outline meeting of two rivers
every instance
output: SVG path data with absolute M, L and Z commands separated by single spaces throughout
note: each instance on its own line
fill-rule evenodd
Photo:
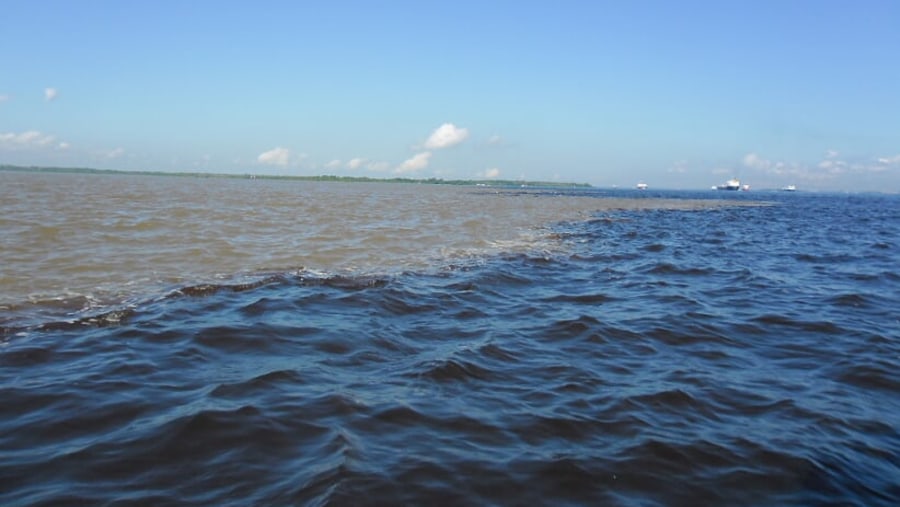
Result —
M 621 190 L 322 182 L 232 178 L 0 172 L 0 505 L 133 505 L 807 505 L 894 506 L 900 499 L 900 196 L 873 194 Z

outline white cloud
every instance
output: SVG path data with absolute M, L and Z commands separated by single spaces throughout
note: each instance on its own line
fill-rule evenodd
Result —
M 124 155 L 125 151 L 122 147 L 118 147 L 106 153 L 106 157 L 112 159 L 118 158 Z
M 402 164 L 395 169 L 395 173 L 401 174 L 406 173 L 415 172 L 425 168 L 428 166 L 429 160 L 432 154 L 430 151 L 425 151 L 417 154 L 403 162 Z
M 834 150 L 828 150 L 825 154 L 825 158 L 815 166 L 830 176 L 834 176 L 847 174 L 880 173 L 895 168 L 900 169 L 900 155 L 888 157 L 879 157 L 865 160 L 859 159 L 855 159 L 846 160 L 843 158 L 839 158 L 839 153 Z
M 743 157 L 742 162 L 744 166 L 761 172 L 767 174 L 777 175 L 792 174 L 803 171 L 795 164 L 792 165 L 781 161 L 774 161 L 767 159 L 761 157 L 755 153 L 749 153 Z
M 60 142 L 58 146 L 58 148 L 64 150 L 70 148 L 71 145 L 67 142 Z
M 821 160 L 814 164 L 792 162 L 772 161 L 760 157 L 753 152 L 744 157 L 743 164 L 747 167 L 758 170 L 765 174 L 783 178 L 799 179 L 814 182 L 836 181 L 840 178 L 852 177 L 861 174 L 882 172 L 894 167 L 900 168 L 900 155 L 866 160 L 845 159 L 837 150 L 830 149 L 825 151 Z
M 491 179 L 496 178 L 500 176 L 501 172 L 499 168 L 491 168 L 487 169 L 483 172 L 482 177 L 485 178 Z
M 58 91 L 56 88 L 48 87 L 49 88 L 45 88 L 44 92 L 45 100 L 48 101 L 52 101 L 56 99 L 58 95 Z
M 346 167 L 352 170 L 356 170 L 365 165 L 366 159 L 362 158 L 353 158 L 347 162 Z
M 829 175 L 839 175 L 854 172 L 864 172 L 877 171 L 881 169 L 878 164 L 871 164 L 863 162 L 846 161 L 839 157 L 839 152 L 832 150 L 825 151 L 825 158 L 817 164 L 817 168 L 822 170 Z
M 748 182 L 757 182 L 761 185 L 776 185 L 788 183 L 802 183 L 814 188 L 836 187 L 857 188 L 861 185 L 872 185 L 872 177 L 889 174 L 889 172 L 900 171 L 900 155 L 876 157 L 860 157 L 848 156 L 833 149 L 824 150 L 819 160 L 792 161 L 770 160 L 755 153 L 749 153 L 741 158 L 741 166 L 750 170 L 743 175 Z M 714 174 L 727 174 L 727 170 L 715 169 Z
M 388 171 L 392 165 L 387 162 L 371 161 L 365 158 L 357 157 L 349 160 L 345 163 L 338 159 L 334 159 L 326 164 L 326 167 L 332 169 L 343 167 L 347 169 L 356 171 L 357 170 L 364 169 L 375 172 L 381 172 Z
M 831 159 L 822 160 L 818 165 L 819 168 L 833 174 L 839 174 L 845 172 L 847 165 L 844 161 Z
M 7 101 L 10 99 L 9 95 L 4 94 L 0 94 L 0 103 L 2 103 Z
M 19 133 L 7 132 L 9 133 L 0 133 L 0 147 L 6 147 L 11 149 L 43 147 L 52 144 L 55 140 L 54 136 L 42 134 L 41 132 L 32 130 Z
M 877 159 L 878 163 L 883 166 L 900 166 L 900 155 L 896 155 L 892 157 L 881 157 Z
M 277 147 L 273 149 L 262 153 L 257 158 L 257 162 L 264 165 L 287 166 L 290 160 L 291 155 L 290 150 L 281 147 Z
M 425 143 L 425 147 L 429 149 L 437 149 L 446 148 L 460 143 L 466 139 L 469 134 L 468 129 L 457 127 L 451 123 L 445 123 L 439 127 L 433 132 Z

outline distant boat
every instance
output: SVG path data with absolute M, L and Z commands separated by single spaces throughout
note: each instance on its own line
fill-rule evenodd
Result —
M 788 185 L 784 187 L 783 186 L 782 191 L 790 192 L 794 192 L 797 191 L 797 187 L 794 185 Z
M 648 187 L 649 186 L 645 183 L 641 182 L 637 184 L 636 187 L 639 190 L 646 190 Z
M 741 182 L 737 179 L 732 178 L 725 183 L 721 185 L 714 187 L 718 190 L 738 191 L 742 189 Z M 745 185 L 746 189 L 749 189 L 749 185 Z

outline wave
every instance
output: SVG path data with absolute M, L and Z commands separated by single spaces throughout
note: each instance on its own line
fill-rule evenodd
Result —
M 896 481 L 900 443 L 895 418 L 898 392 L 895 278 L 876 276 L 888 269 L 865 254 L 828 267 L 797 259 L 793 250 L 823 248 L 815 228 L 797 224 L 821 215 L 794 208 L 767 207 L 728 212 L 610 212 L 611 219 L 561 224 L 562 251 L 509 251 L 402 272 L 324 271 L 272 268 L 234 277 L 179 281 L 143 299 L 46 318 L 34 323 L 5 321 L 0 350 L 0 447 L 0 503 L 13 505 L 92 504 L 203 505 L 521 503 L 650 505 L 895 505 L 900 497 Z M 858 251 L 851 234 L 842 248 Z M 875 256 L 890 255 L 891 249 L 874 248 Z M 749 224 L 736 232 L 734 220 Z

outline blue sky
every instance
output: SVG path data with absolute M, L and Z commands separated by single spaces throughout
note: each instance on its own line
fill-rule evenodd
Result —
M 586 182 L 600 186 L 632 186 L 641 180 L 656 188 L 708 188 L 735 175 L 757 189 L 794 184 L 807 189 L 900 191 L 900 2 L 891 0 L 623 1 L 347 1 L 285 2 L 167 1 L 82 1 L 3 2 L 0 19 L 0 164 L 71 166 L 140 170 L 390 177 L 497 178 Z

